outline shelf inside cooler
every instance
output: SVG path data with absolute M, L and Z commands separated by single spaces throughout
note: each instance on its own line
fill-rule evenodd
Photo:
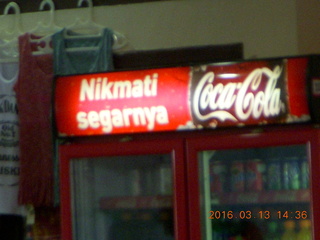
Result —
M 250 192 L 241 192 L 219 193 L 212 193 L 211 202 L 212 205 L 222 205 L 245 204 L 255 204 L 290 203 L 306 203 L 310 201 L 310 189 L 300 189 L 298 190 L 284 190 L 272 191 Z
M 171 195 L 158 195 L 156 196 L 136 196 L 114 197 L 109 197 L 101 198 L 99 204 L 100 208 L 105 210 L 116 209 L 143 209 L 164 208 L 172 208 L 173 206 L 173 196 Z

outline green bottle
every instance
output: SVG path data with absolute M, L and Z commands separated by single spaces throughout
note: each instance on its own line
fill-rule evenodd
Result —
M 267 232 L 268 231 L 266 235 L 265 240 L 281 240 L 281 235 L 279 234 L 279 230 L 278 223 L 274 221 L 273 221 L 268 224 Z

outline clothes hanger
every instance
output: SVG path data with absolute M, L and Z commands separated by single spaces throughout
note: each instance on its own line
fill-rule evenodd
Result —
M 92 0 L 79 0 L 77 6 L 80 7 L 82 6 L 84 2 L 86 2 L 88 6 L 88 18 L 85 22 L 79 18 L 77 18 L 74 24 L 68 27 L 67 27 L 67 31 L 65 31 L 65 38 L 69 39 L 76 38 L 76 39 L 83 38 L 88 38 L 97 37 L 101 36 L 103 29 L 105 29 L 105 26 L 99 24 L 93 21 L 93 5 Z M 127 41 L 124 35 L 118 32 L 113 32 L 113 39 L 114 41 L 113 46 L 113 50 L 116 50 L 121 48 L 127 45 Z M 95 50 L 98 48 L 96 47 L 84 47 L 80 48 L 66 48 L 67 52 L 71 52 L 88 51 Z M 77 35 L 69 35 L 68 33 L 68 29 L 70 32 L 70 30 L 75 33 L 80 33 Z
M 77 18 L 74 24 L 70 25 L 67 29 L 80 34 L 87 35 L 89 35 L 85 37 L 93 37 L 100 36 L 102 32 L 102 31 L 105 27 L 104 26 L 97 23 L 93 20 L 93 5 L 92 0 L 79 0 L 77 5 L 78 9 L 82 7 L 83 3 L 87 3 L 87 9 L 88 15 L 87 20 L 84 20 L 80 18 Z M 71 38 L 74 36 L 70 36 Z M 67 37 L 69 37 L 68 34 Z
M 10 10 L 13 9 L 14 13 L 14 26 L 9 28 L 10 29 L 13 31 L 10 31 L 7 29 L 3 31 L 0 35 L 0 39 L 4 40 L 5 41 L 9 41 L 13 40 L 17 38 L 24 33 L 23 32 L 21 29 L 21 15 L 20 8 L 18 4 L 14 2 L 11 2 L 7 4 L 4 10 L 4 15 L 8 15 Z
M 92 0 L 79 0 L 77 6 L 78 7 L 80 8 L 83 4 L 85 2 L 87 3 L 88 7 L 87 6 L 88 12 L 88 17 L 86 21 L 82 20 L 81 18 L 77 18 L 75 22 L 75 23 L 68 27 L 67 28 L 67 29 L 64 33 L 65 38 L 68 39 L 74 39 L 91 38 L 95 38 L 101 36 L 102 32 L 105 27 L 93 21 L 93 5 Z M 69 52 L 91 51 L 98 50 L 98 47 L 74 47 L 72 48 L 67 48 L 66 51 Z M 74 35 L 68 34 L 69 30 L 70 31 L 77 34 Z
M 2 44 L 0 44 L 0 63 L 15 63 L 19 62 L 19 57 L 18 40 L 16 39 L 6 42 L 5 42 Z
M 71 25 L 67 27 L 67 31 L 65 33 L 65 37 L 68 38 L 82 38 L 96 37 L 100 36 L 102 31 L 105 27 L 93 21 L 93 4 L 91 0 L 79 0 L 77 6 L 79 8 L 84 4 L 82 3 L 86 2 L 88 6 L 87 8 L 88 10 L 88 16 L 87 20 L 82 20 L 82 19 L 78 17 L 75 22 Z M 75 33 L 76 33 L 80 34 L 75 36 L 73 35 L 69 35 L 68 32 L 71 31 Z
M 43 0 L 40 5 L 39 10 L 42 11 L 44 10 L 45 5 L 48 5 L 49 7 L 49 12 L 50 16 L 48 24 L 45 24 L 41 21 L 39 21 L 36 27 L 30 31 L 28 32 L 42 36 L 51 35 L 58 31 L 62 29 L 62 28 L 56 25 L 55 22 L 55 6 L 53 1 L 51 0 Z
M 2 31 L 0 35 L 0 40 L 1 38 L 3 42 L 4 43 L 0 44 L 0 52 L 4 56 L 0 58 L 0 62 L 6 62 L 4 63 L 14 62 L 18 62 L 19 58 L 18 39 L 19 36 L 23 34 L 23 32 L 21 29 L 21 23 L 20 8 L 18 4 L 14 2 L 9 2 L 6 6 L 4 10 L 4 16 L 9 14 L 9 10 L 13 9 L 14 13 L 14 26 L 12 31 L 8 31 L 7 29 Z
M 121 32 L 114 31 L 113 39 L 114 38 L 113 50 L 119 50 L 125 47 L 128 43 L 128 41 L 124 34 L 120 33 Z
M 42 22 L 38 22 L 37 26 L 32 30 L 31 29 L 30 33 L 40 36 L 44 36 L 42 38 L 36 39 L 30 39 L 31 42 L 40 43 L 44 43 L 44 47 L 39 46 L 37 47 L 37 51 L 33 51 L 31 55 L 41 55 L 45 54 L 52 53 L 53 50 L 51 46 L 50 46 L 52 34 L 56 33 L 56 32 L 61 30 L 62 28 L 56 25 L 55 22 L 55 8 L 54 4 L 52 0 L 43 0 L 40 4 L 39 10 L 43 12 L 45 5 L 49 5 L 49 13 L 50 15 L 49 22 L 47 25 Z

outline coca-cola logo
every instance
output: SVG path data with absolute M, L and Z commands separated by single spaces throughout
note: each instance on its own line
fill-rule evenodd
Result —
M 233 122 L 242 122 L 248 120 L 249 118 L 258 119 L 262 117 L 267 118 L 278 116 L 284 107 L 284 105 L 281 99 L 281 88 L 277 87 L 277 83 L 282 73 L 283 68 L 278 65 L 272 70 L 266 67 L 257 68 L 250 72 L 243 82 L 233 82 L 227 81 L 226 85 L 221 82 L 215 83 L 216 78 L 215 73 L 212 71 L 207 72 L 200 80 L 195 89 L 193 97 L 192 106 L 194 116 L 201 121 L 206 121 L 212 119 L 223 121 L 229 120 Z

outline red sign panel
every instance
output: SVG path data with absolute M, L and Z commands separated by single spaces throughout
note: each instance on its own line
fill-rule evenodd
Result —
M 190 114 L 188 106 L 188 94 L 187 79 L 189 79 L 190 68 L 167 68 L 161 69 L 95 74 L 58 78 L 56 82 L 55 105 L 55 110 L 57 126 L 60 135 L 94 135 L 137 132 L 160 131 L 176 129 L 190 120 Z
M 192 67 L 184 67 L 153 69 L 135 71 L 115 72 L 69 76 L 56 78 L 55 101 L 55 118 L 58 131 L 60 136 L 75 136 L 164 131 L 171 130 L 203 128 L 214 128 L 222 126 L 236 126 L 281 123 L 304 121 L 310 120 L 306 94 L 306 73 L 308 58 L 291 58 L 260 61 L 249 61 L 237 63 L 224 63 Z

